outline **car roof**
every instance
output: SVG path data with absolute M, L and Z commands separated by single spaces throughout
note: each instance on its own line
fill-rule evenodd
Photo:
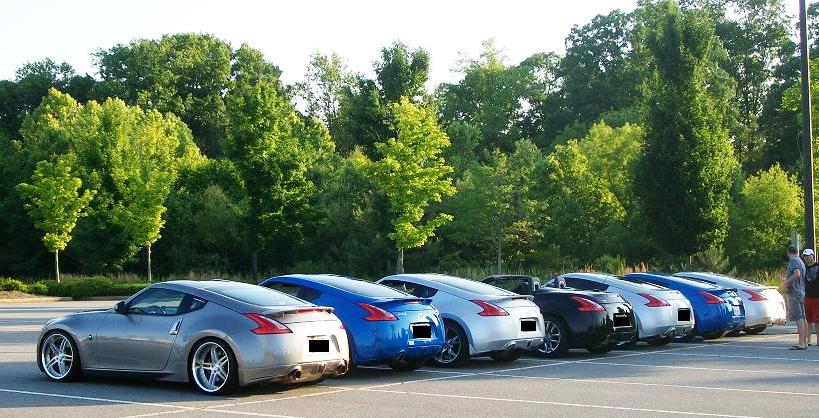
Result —
M 670 290 L 666 287 L 651 283 L 644 284 L 631 282 L 618 276 L 601 273 L 593 273 L 582 272 L 578 273 L 565 273 L 559 277 L 571 277 L 581 279 L 586 279 L 600 282 L 604 282 L 608 285 L 627 291 L 636 293 L 650 291 L 661 291 Z
M 380 280 L 389 280 L 393 279 L 400 280 L 404 280 L 435 288 L 450 294 L 461 297 L 470 297 L 471 295 L 494 296 L 499 296 L 516 295 L 515 293 L 478 281 L 471 280 L 466 278 L 435 273 L 406 273 L 387 276 Z M 463 281 L 465 285 L 480 286 L 488 286 L 499 291 L 493 294 L 475 292 L 464 289 L 456 285 L 459 281 Z
M 754 288 L 764 288 L 769 287 L 762 284 L 757 283 L 720 274 L 709 272 L 679 272 L 674 274 L 675 277 L 680 277 L 698 279 L 714 283 L 721 286 L 726 286 L 743 288 L 747 287 Z
M 240 311 L 249 307 L 263 307 L 269 305 L 260 305 L 237 299 L 224 292 L 227 290 L 246 289 L 258 291 L 258 285 L 235 281 L 223 280 L 207 280 L 203 281 L 183 280 L 177 280 L 158 283 L 148 287 L 153 288 L 163 288 L 181 291 L 215 302 L 231 309 Z M 266 289 L 277 293 L 294 301 L 293 306 L 314 305 L 311 303 L 297 298 L 271 289 Z M 136 294 L 130 297 L 129 299 L 133 298 Z
M 713 290 L 716 289 L 723 289 L 724 287 L 681 277 L 655 273 L 630 273 L 625 276 L 627 277 L 641 279 L 654 279 L 659 281 L 680 284 L 696 288 Z
M 394 296 L 375 296 L 367 295 L 352 291 L 343 287 L 343 282 L 354 283 L 360 283 L 383 287 L 388 291 L 399 293 L 402 295 L 396 295 L 393 297 L 416 297 L 400 291 L 377 283 L 345 276 L 330 274 L 290 274 L 270 277 L 261 284 L 273 280 L 279 280 L 292 283 L 307 284 L 317 288 L 326 293 L 330 293 L 336 296 L 354 295 L 358 298 L 369 299 L 381 299 Z

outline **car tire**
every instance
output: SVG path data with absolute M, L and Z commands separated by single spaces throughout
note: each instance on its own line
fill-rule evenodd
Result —
M 421 357 L 419 358 L 405 358 L 398 360 L 393 360 L 388 363 L 389 367 L 395 371 L 402 372 L 408 372 L 417 370 L 425 365 L 429 361 L 429 357 Z
M 540 356 L 548 358 L 554 358 L 563 356 L 569 347 L 569 340 L 568 329 L 563 320 L 553 315 L 544 315 L 544 344 L 537 349 L 537 352 Z
M 502 351 L 489 354 L 490 358 L 497 362 L 505 363 L 514 361 L 518 359 L 523 355 L 523 350 L 514 349 L 512 350 Z
M 760 333 L 766 329 L 767 329 L 767 326 L 762 325 L 764 326 L 757 326 L 749 328 L 744 329 L 744 332 L 749 335 L 755 335 Z
M 741 331 L 742 330 L 735 330 L 725 334 L 726 337 L 737 337 L 740 335 Z
M 664 336 L 666 337 L 655 337 L 647 340 L 647 343 L 653 346 L 664 346 L 668 344 L 672 341 L 672 337 L 668 336 Z
M 226 395 L 234 393 L 238 388 L 239 384 L 238 373 L 238 365 L 234 354 L 226 342 L 215 338 L 206 338 L 196 343 L 191 351 L 188 362 L 189 380 L 198 391 L 210 395 Z M 212 369 L 214 361 L 220 365 L 218 370 Z M 210 369 L 204 366 L 209 365 Z
M 81 361 L 78 349 L 72 337 L 65 331 L 58 330 L 48 333 L 41 341 L 38 348 L 38 368 L 51 380 L 57 382 L 68 382 L 76 380 L 82 375 L 81 366 Z
M 724 331 L 711 331 L 713 332 L 704 333 L 700 336 L 702 336 L 704 340 L 712 340 L 720 338 L 724 335 L 725 335 Z
M 585 348 L 587 351 L 593 354 L 603 354 L 607 353 L 612 350 L 616 347 L 616 343 L 606 343 L 608 344 L 604 344 Z
M 445 336 L 445 343 L 442 351 L 431 358 L 431 364 L 438 367 L 447 368 L 458 367 L 463 365 L 469 360 L 469 345 L 466 334 L 462 328 L 457 322 L 450 320 L 444 320 Z

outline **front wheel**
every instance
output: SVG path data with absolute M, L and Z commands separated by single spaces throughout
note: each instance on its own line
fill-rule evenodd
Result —
M 510 350 L 499 352 L 489 354 L 490 358 L 497 362 L 501 362 L 501 363 L 514 361 L 520 358 L 523 354 L 523 350 L 513 349 L 515 350 Z
M 46 375 L 50 380 L 58 382 L 66 382 L 75 380 L 81 375 L 80 358 L 78 350 L 71 336 L 63 331 L 54 331 L 46 336 L 42 341 L 40 345 L 38 366 Z
M 441 351 L 431 359 L 433 365 L 440 367 L 448 368 L 461 366 L 467 362 L 469 358 L 469 344 L 465 333 L 461 327 L 457 323 L 447 320 L 445 323 L 445 342 Z
M 552 315 L 546 315 L 544 318 L 544 328 L 545 332 L 543 345 L 540 346 L 537 351 L 541 356 L 549 358 L 561 357 L 568 349 L 568 336 L 567 329 L 562 320 Z
M 405 372 L 414 371 L 422 367 L 429 359 L 428 357 L 412 358 L 408 358 L 404 357 L 404 358 L 393 360 L 387 365 L 394 370 L 401 372 Z
M 237 362 L 232 351 L 225 342 L 215 339 L 206 339 L 196 345 L 191 356 L 189 373 L 194 386 L 200 391 L 210 395 L 224 395 L 234 393 L 238 387 L 238 371 Z

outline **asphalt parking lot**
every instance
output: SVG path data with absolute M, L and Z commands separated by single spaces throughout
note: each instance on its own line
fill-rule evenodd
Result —
M 529 357 L 504 365 L 488 359 L 474 359 L 464 368 L 453 370 L 426 368 L 410 373 L 397 373 L 385 368 L 362 368 L 347 378 L 331 379 L 314 386 L 265 385 L 249 387 L 230 397 L 208 397 L 183 384 L 101 378 L 89 378 L 76 383 L 50 383 L 37 369 L 35 358 L 37 332 L 47 319 L 79 310 L 108 307 L 114 302 L 60 302 L 47 304 L 0 304 L 0 417 L 151 417 L 155 416 L 210 417 L 247 416 L 272 417 L 347 417 L 440 416 L 473 417 L 485 416 L 650 417 L 665 415 L 728 417 L 760 417 L 805 416 L 815 413 L 819 396 L 819 347 L 804 351 L 788 351 L 796 338 L 791 327 L 774 327 L 759 335 L 654 347 L 643 345 L 631 350 L 615 351 L 602 356 L 574 350 L 558 361 Z

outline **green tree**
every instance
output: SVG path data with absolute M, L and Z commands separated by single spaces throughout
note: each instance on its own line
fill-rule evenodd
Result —
M 450 145 L 449 139 L 437 123 L 434 113 L 428 109 L 412 103 L 403 97 L 400 102 L 392 104 L 390 108 L 393 117 L 392 128 L 397 132 L 397 136 L 389 139 L 385 142 L 376 144 L 376 149 L 382 158 L 373 163 L 372 174 L 373 180 L 379 188 L 389 199 L 391 212 L 395 215 L 392 220 L 393 230 L 388 236 L 395 242 L 398 250 L 396 271 L 400 273 L 404 271 L 403 261 L 405 249 L 421 247 L 434 235 L 437 228 L 453 219 L 450 214 L 440 213 L 425 220 L 425 210 L 432 202 L 440 202 L 443 196 L 455 194 L 455 189 L 447 175 L 452 172 L 452 167 L 447 165 L 441 155 L 444 149 Z
M 95 54 L 104 88 L 111 96 L 123 98 L 127 103 L 147 109 L 156 109 L 163 113 L 170 112 L 180 117 L 191 130 L 198 146 L 209 156 L 220 156 L 223 151 L 223 142 L 227 123 L 224 99 L 224 93 L 231 87 L 231 70 L 232 52 L 229 44 L 209 34 L 180 33 L 172 35 L 165 35 L 158 39 L 137 39 L 126 45 L 120 44 L 106 50 L 100 50 Z
M 229 120 L 227 154 L 235 165 L 248 199 L 247 221 L 252 244 L 251 262 L 254 275 L 258 274 L 258 254 L 273 244 L 285 248 L 290 244 L 298 242 L 309 207 L 310 198 L 315 192 L 315 185 L 308 175 L 310 168 L 333 152 L 333 144 L 325 128 L 315 119 L 304 119 L 295 110 L 285 95 L 273 66 L 265 61 L 261 53 L 244 45 L 237 51 L 234 65 L 235 85 L 226 98 Z
M 803 207 L 801 189 L 795 177 L 788 175 L 777 165 L 744 180 L 738 195 L 731 207 L 731 233 L 726 247 L 733 263 L 745 272 L 761 268 L 776 268 L 781 262 L 782 249 L 789 241 L 791 233 L 801 231 Z
M 349 89 L 356 80 L 348 70 L 342 58 L 338 54 L 324 55 L 315 52 L 310 59 L 304 81 L 296 84 L 295 89 L 298 96 L 306 102 L 308 114 L 315 117 L 324 122 L 331 134 L 335 134 L 341 97 L 345 89 Z
M 645 220 L 651 232 L 665 251 L 676 256 L 689 255 L 723 243 L 728 231 L 728 209 L 729 193 L 737 166 L 728 136 L 725 113 L 731 97 L 724 92 L 733 90 L 716 61 L 721 47 L 715 34 L 713 23 L 703 11 L 681 11 L 675 3 L 667 1 L 660 5 L 660 14 L 647 35 L 647 48 L 651 52 L 653 74 L 647 106 L 648 110 L 645 145 L 636 173 L 636 191 L 641 200 Z
M 69 158 L 62 158 L 53 163 L 46 161 L 40 161 L 37 165 L 30 183 L 21 183 L 17 188 L 19 192 L 27 202 L 25 206 L 34 222 L 36 228 L 44 233 L 42 240 L 48 251 L 54 253 L 56 281 L 60 282 L 59 251 L 64 250 L 72 238 L 72 232 L 79 218 L 85 214 L 84 210 L 93 197 L 95 191 L 86 189 L 80 193 L 82 181 L 72 175 L 72 166 Z
M 531 190 L 536 187 L 536 171 L 543 157 L 540 151 L 532 141 L 520 140 L 515 145 L 515 152 L 509 156 L 497 150 L 491 153 L 486 164 L 471 166 L 457 183 L 458 193 L 446 203 L 454 217 L 453 222 L 445 227 L 444 233 L 464 248 L 475 248 L 479 254 L 495 258 L 496 272 L 501 274 L 505 260 L 522 263 L 532 251 L 534 244 L 541 237 L 540 204 L 532 196 Z
M 412 101 L 417 102 L 425 96 L 424 87 L 429 75 L 429 53 L 421 48 L 411 51 L 403 42 L 397 41 L 389 47 L 381 49 L 381 59 L 374 64 L 378 83 L 380 87 L 382 98 L 385 102 L 396 102 L 405 97 Z

